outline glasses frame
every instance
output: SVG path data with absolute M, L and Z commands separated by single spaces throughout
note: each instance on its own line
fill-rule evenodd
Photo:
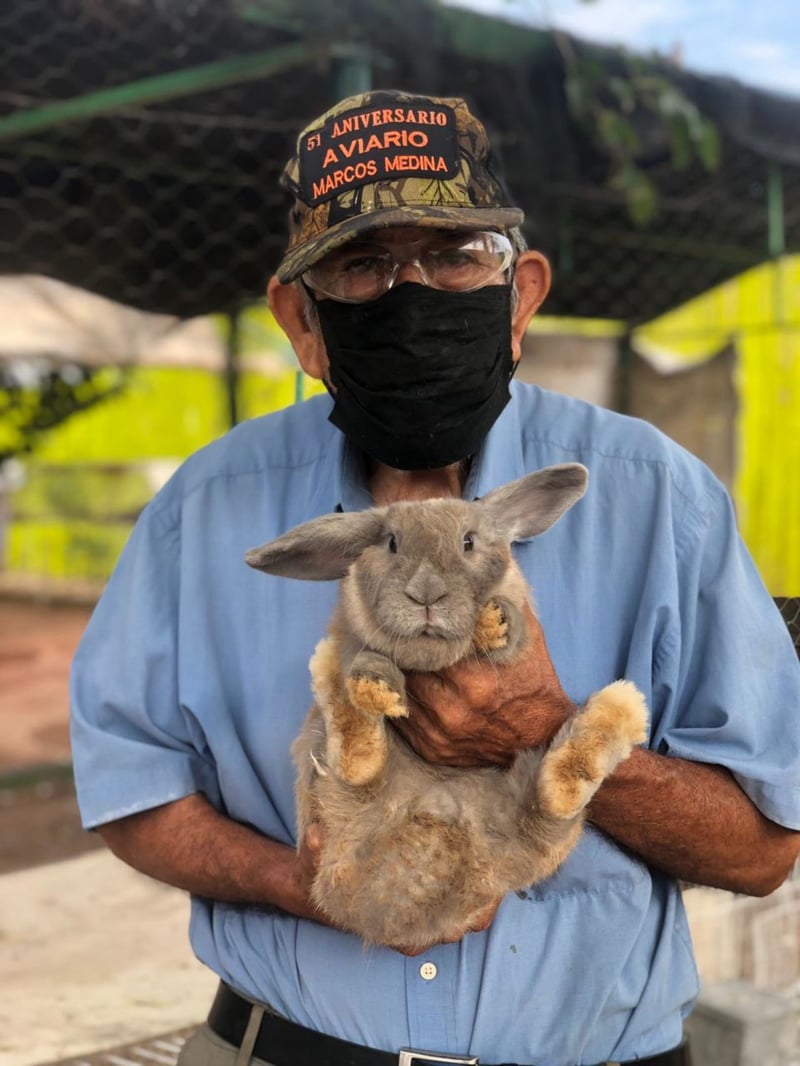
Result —
M 355 299 L 335 294 L 314 281 L 311 276 L 318 264 L 314 264 L 300 276 L 304 285 L 314 293 L 322 295 L 339 303 L 356 304 L 369 303 L 387 294 L 393 287 L 401 269 L 408 264 L 414 266 L 424 285 L 437 291 L 458 292 L 464 293 L 477 291 L 491 284 L 501 275 L 508 271 L 512 271 L 517 252 L 513 242 L 506 233 L 490 230 L 465 230 L 461 234 L 465 241 L 470 238 L 489 234 L 493 237 L 499 237 L 508 246 L 503 249 L 504 260 L 493 274 L 480 284 L 457 290 L 435 289 L 428 278 L 422 265 L 420 253 L 398 259 L 396 253 L 387 245 L 383 246 L 395 260 L 385 288 L 375 296 L 364 299 Z M 407 243 L 404 247 L 411 248 L 424 242 L 424 237 L 416 241 Z M 381 247 L 380 242 L 376 241 L 376 247 Z

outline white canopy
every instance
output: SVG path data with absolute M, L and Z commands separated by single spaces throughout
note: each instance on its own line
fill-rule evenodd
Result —
M 167 315 L 144 312 L 46 276 L 27 274 L 0 277 L 0 363 L 42 357 L 62 363 L 78 363 L 89 366 L 119 365 L 187 367 L 219 371 L 224 370 L 226 358 L 225 324 L 221 316 L 207 316 L 186 320 Z M 284 344 L 275 344 L 267 331 L 253 344 L 253 330 L 248 330 L 246 367 L 268 374 L 284 373 L 290 366 Z

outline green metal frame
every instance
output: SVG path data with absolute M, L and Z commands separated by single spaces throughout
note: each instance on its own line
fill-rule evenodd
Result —
M 786 251 L 784 197 L 783 174 L 780 165 L 773 162 L 768 167 L 766 191 L 767 195 L 768 253 L 775 263 L 775 270 L 773 280 L 773 298 L 775 323 L 784 329 L 786 325 L 786 318 L 783 295 L 783 265 L 782 258 Z
M 132 82 L 31 109 L 16 112 L 0 120 L 0 142 L 12 140 L 71 122 L 85 120 L 132 106 L 139 106 L 192 95 L 205 91 L 281 73 L 318 57 L 318 50 L 301 43 L 293 43 L 264 51 L 192 67 Z

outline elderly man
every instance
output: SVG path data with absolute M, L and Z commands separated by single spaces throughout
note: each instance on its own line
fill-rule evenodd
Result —
M 634 1060 L 665 1065 L 683 1063 L 682 1024 L 698 988 L 679 884 L 681 880 L 762 895 L 781 884 L 798 855 L 800 673 L 790 640 L 736 533 L 730 500 L 708 469 L 645 424 L 511 381 L 528 323 L 548 292 L 549 268 L 541 253 L 526 250 L 517 228 L 523 216 L 506 198 L 482 127 L 462 101 L 375 91 L 344 101 L 303 130 L 284 177 L 293 199 L 288 250 L 269 288 L 270 304 L 308 374 L 324 381 L 330 394 L 241 426 L 188 461 L 143 513 L 78 651 L 73 674 L 74 753 L 82 817 L 129 864 L 192 893 L 192 947 L 222 981 L 208 1021 L 183 1051 L 183 1064 L 267 1062 L 279 1066 L 386 1066 L 411 1059 L 562 1066 Z M 647 695 L 651 738 L 600 788 L 580 843 L 553 877 L 500 901 L 482 927 L 412 958 L 330 927 L 308 900 L 316 842 L 295 842 L 291 746 L 310 701 L 307 662 L 333 608 L 335 587 L 257 576 L 243 564 L 244 550 L 318 514 L 439 495 L 474 497 L 543 465 L 582 461 L 591 474 L 588 495 L 548 534 L 514 546 L 517 559 L 536 591 L 540 622 L 530 621 L 532 646 L 548 642 L 553 668 L 544 684 L 534 688 L 523 663 L 495 670 L 473 663 L 412 681 L 416 704 L 404 735 L 423 757 L 455 766 L 504 765 L 520 749 L 545 743 L 561 725 L 565 692 L 575 704 L 615 678 L 629 677 Z

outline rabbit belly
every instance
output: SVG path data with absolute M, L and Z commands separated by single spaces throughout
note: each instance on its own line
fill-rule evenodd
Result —
M 386 761 L 379 778 L 364 787 L 345 783 L 313 754 L 327 750 L 323 716 L 314 708 L 294 749 L 298 768 L 298 836 L 312 820 L 321 823 L 324 844 L 321 863 L 313 888 L 315 902 L 336 923 L 361 935 L 366 941 L 415 950 L 463 935 L 477 915 L 508 892 L 538 882 L 554 873 L 580 838 L 584 808 L 600 784 L 646 735 L 647 714 L 643 697 L 629 681 L 616 681 L 592 695 L 583 709 L 566 721 L 546 749 L 519 752 L 510 770 L 455 770 L 427 765 L 408 748 L 391 728 L 386 729 Z
M 313 892 L 315 901 L 336 923 L 359 934 L 366 942 L 407 949 L 421 949 L 435 942 L 462 935 L 470 920 L 495 899 L 491 870 L 482 871 L 480 857 L 474 851 L 468 827 L 423 811 L 398 819 L 368 839 L 359 837 L 343 842 L 341 835 L 331 832 L 330 846 L 325 848 Z
M 446 771 L 423 764 L 396 740 L 390 740 L 386 772 L 381 782 L 365 789 L 348 786 L 332 775 L 307 777 L 308 795 L 298 788 L 299 809 L 322 824 L 324 845 L 313 893 L 315 901 L 333 922 L 360 935 L 366 942 L 419 951 L 434 943 L 460 937 L 478 916 L 507 892 L 524 887 L 552 873 L 577 840 L 582 823 L 574 818 L 541 828 L 531 807 L 531 794 L 540 759 L 532 758 L 524 773 L 508 774 L 496 770 Z

